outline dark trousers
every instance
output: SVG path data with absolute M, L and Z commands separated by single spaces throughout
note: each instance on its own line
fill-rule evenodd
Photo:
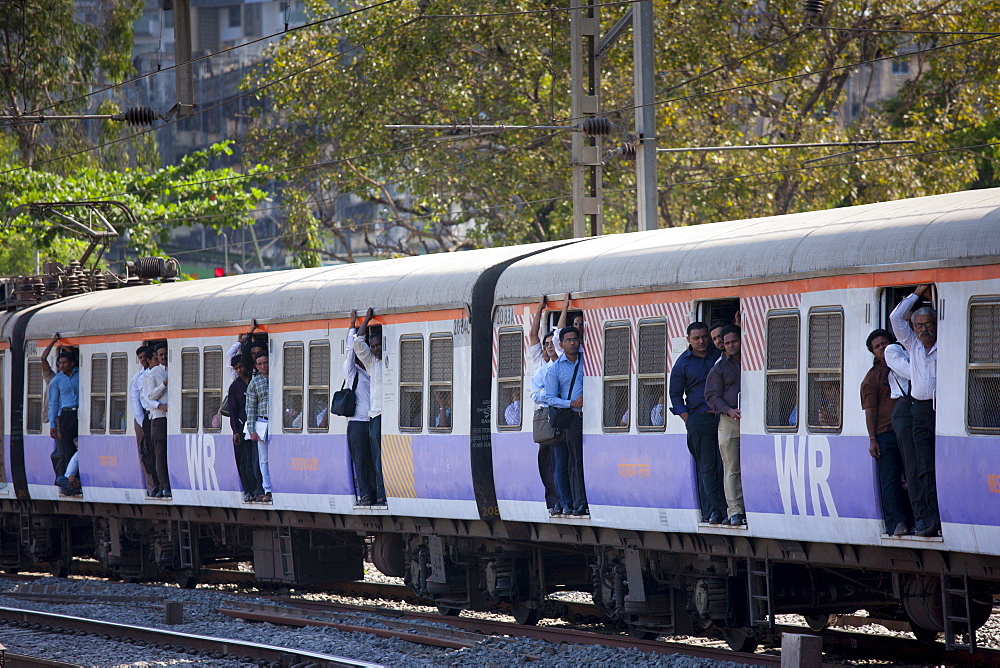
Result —
M 55 473 L 57 477 L 65 476 L 66 469 L 77 448 L 74 442 L 78 435 L 78 418 L 76 410 L 63 409 L 57 417 L 59 438 L 57 440 L 55 449 L 51 457 Z
M 581 414 L 575 413 L 569 425 L 564 429 L 566 444 L 566 469 L 573 509 L 587 508 L 588 504 L 585 486 L 584 475 L 583 446 L 583 420 Z
M 366 497 L 375 500 L 373 496 L 376 492 L 374 464 L 370 452 L 370 422 L 352 420 L 348 422 L 347 435 L 348 445 L 353 467 L 356 485 L 356 493 L 359 499 Z
M 155 470 L 156 481 L 158 486 L 157 491 L 169 490 L 170 486 L 167 462 L 167 418 L 150 419 L 150 442 Z
M 259 465 L 256 442 L 244 439 L 242 433 L 236 433 L 233 437 L 235 459 L 242 489 L 245 494 L 249 494 L 255 497 L 264 494 L 262 483 L 261 471 Z
M 134 421 L 134 426 L 138 455 L 144 484 L 147 494 L 153 494 L 156 490 L 156 484 L 153 472 L 153 467 L 150 467 L 147 458 L 150 446 L 147 435 L 144 430 L 142 425 L 138 421 Z
M 882 507 L 885 523 L 886 533 L 892 534 L 898 524 L 912 525 L 913 518 L 907 493 L 903 488 L 902 481 L 904 466 L 902 455 L 897 443 L 895 431 L 888 431 L 877 435 L 876 439 L 880 450 L 880 456 L 876 459 L 879 481 Z
M 723 468 L 718 439 L 719 417 L 713 413 L 689 413 L 686 423 L 688 448 L 695 462 L 698 483 L 699 503 L 703 521 L 708 521 L 714 513 L 725 518 L 727 507 L 723 484 Z
M 918 472 L 916 455 L 913 442 L 912 399 L 906 395 L 898 399 L 892 414 L 892 423 L 903 464 L 906 481 L 906 491 L 915 520 L 918 524 L 917 529 L 925 528 L 923 524 L 923 518 L 925 514 Z
M 371 418 L 368 425 L 370 456 L 374 473 L 376 501 L 380 501 L 386 498 L 382 468 L 381 441 L 381 415 Z
M 557 502 L 564 510 L 569 510 L 574 508 L 572 494 L 570 488 L 568 473 L 568 449 L 565 439 L 561 441 L 550 445 L 550 451 L 552 456 L 553 466 L 553 483 L 556 490 Z
M 935 444 L 935 435 L 936 417 L 932 400 L 913 400 L 911 408 L 913 428 L 913 445 L 917 469 L 916 473 L 920 483 L 920 491 L 923 514 L 918 520 L 922 519 L 927 528 L 940 528 L 940 522 L 936 489 Z
M 539 473 L 544 489 L 545 499 L 547 507 L 551 508 L 561 501 L 555 484 L 553 451 L 551 444 L 539 444 L 538 457 L 537 456 Z

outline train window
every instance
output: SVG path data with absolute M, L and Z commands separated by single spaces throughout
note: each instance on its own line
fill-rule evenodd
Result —
M 796 431 L 798 426 L 799 351 L 800 323 L 798 311 L 774 311 L 767 314 L 766 329 L 766 374 L 765 425 L 768 431 Z
M 843 312 L 839 309 L 820 308 L 811 310 L 809 314 L 808 369 L 808 415 L 807 424 L 811 431 L 835 432 L 840 430 L 842 425 L 842 374 L 844 323 Z
M 665 408 L 665 395 L 667 368 L 667 323 L 663 320 L 656 321 L 640 321 L 638 328 L 637 411 L 636 425 L 640 431 L 664 431 L 667 412 Z
M 104 433 L 107 411 L 107 370 L 108 359 L 106 354 L 94 354 L 91 358 L 90 407 L 90 429 L 92 433 Z
M 221 347 L 210 347 L 203 350 L 202 411 L 202 429 L 207 432 L 221 432 L 221 414 L 218 428 L 213 426 L 213 420 L 220 410 L 222 403 L 223 364 L 223 352 Z
M 894 286 L 883 289 L 880 302 L 881 318 L 880 322 L 882 327 L 892 332 L 891 324 L 889 321 L 889 315 L 896 306 L 905 298 L 913 293 L 917 286 L 915 285 L 907 285 L 905 286 Z M 932 288 L 931 300 L 920 298 L 914 308 L 918 308 L 922 306 L 932 306 L 936 301 L 936 289 Z
M 108 413 L 111 418 L 109 429 L 112 433 L 125 433 L 128 413 L 127 402 L 127 394 L 129 381 L 128 370 L 128 356 L 124 353 L 112 353 L 110 361 L 110 384 L 109 401 L 110 409 Z
M 200 371 L 199 350 L 195 348 L 184 348 L 181 352 L 181 430 L 186 432 L 197 431 L 199 426 L 199 407 Z
M 980 434 L 1000 434 L 1000 348 L 994 344 L 993 337 L 1000 326 L 1000 297 L 989 298 L 974 298 L 970 304 L 969 325 L 967 396 L 967 425 L 970 432 Z
M 27 368 L 27 402 L 25 414 L 26 418 L 25 431 L 29 433 L 41 433 L 42 429 L 43 405 L 43 381 L 41 360 L 38 356 L 28 359 Z M 57 425 L 51 425 L 52 429 Z
M 737 323 L 737 315 L 740 309 L 740 302 L 738 298 L 731 298 L 727 299 L 707 300 L 698 302 L 698 306 L 697 310 L 698 320 L 705 323 L 711 327 L 714 323 L 721 322 L 728 324 Z
M 500 430 L 520 430 L 522 421 L 521 410 L 523 373 L 523 345 L 524 337 L 522 328 L 502 329 L 498 334 L 497 406 L 496 423 Z
M 303 424 L 303 415 L 304 347 L 300 341 L 292 343 L 285 343 L 283 347 L 282 370 L 283 386 L 282 399 L 283 431 L 301 431 Z
M 630 392 L 631 331 L 629 323 L 607 323 L 604 328 L 603 373 L 603 426 L 605 431 L 628 431 L 630 423 Z
M 429 386 L 430 396 L 428 420 L 428 425 L 431 431 L 444 432 L 451 432 L 453 425 L 453 340 L 451 334 L 432 334 L 430 338 L 430 363 Z
M 331 362 L 330 344 L 326 341 L 314 341 L 309 343 L 309 372 L 308 405 L 309 409 L 307 414 L 309 431 L 318 432 L 328 431 L 329 417 Z
M 420 431 L 422 427 L 422 417 L 424 374 L 423 341 L 422 337 L 405 337 L 400 340 L 400 385 L 399 430 L 404 431 Z

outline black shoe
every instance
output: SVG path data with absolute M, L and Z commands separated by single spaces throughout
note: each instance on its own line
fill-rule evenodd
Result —
M 575 516 L 585 516 L 589 515 L 589 507 L 585 506 L 580 506 L 568 512 L 568 514 Z
M 172 498 L 172 494 L 171 490 L 169 488 L 165 489 L 164 489 L 159 492 L 159 496 L 162 498 Z
M 377 499 L 374 501 L 372 505 L 377 506 L 386 506 L 387 502 L 386 498 L 382 497 L 384 498 Z
M 725 521 L 721 513 L 717 512 L 713 512 L 709 518 L 707 523 L 711 524 L 716 525 L 724 523 Z
M 921 537 L 938 537 L 940 534 L 940 527 L 932 526 L 916 532 L 915 535 Z
M 363 506 L 369 506 L 373 505 L 373 500 L 371 495 L 363 495 L 359 500 L 356 505 Z
M 564 511 L 561 505 L 557 504 L 548 510 L 550 516 L 556 516 L 564 514 Z
M 913 531 L 904 523 L 902 522 L 897 524 L 894 530 L 891 535 L 895 537 L 899 537 L 903 536 L 912 535 Z
M 732 526 L 741 526 L 746 525 L 746 521 L 745 516 L 741 513 L 737 513 L 727 519 L 726 523 Z

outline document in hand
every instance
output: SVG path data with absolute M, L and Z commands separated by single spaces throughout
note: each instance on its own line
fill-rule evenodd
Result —
M 267 440 L 268 436 L 268 420 L 265 418 L 258 418 L 255 425 L 256 431 L 261 440 Z

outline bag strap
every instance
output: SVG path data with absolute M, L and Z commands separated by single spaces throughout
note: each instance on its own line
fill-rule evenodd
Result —
M 356 392 L 357 387 L 360 375 L 360 373 L 356 368 L 355 371 L 355 378 L 352 385 L 352 391 Z

